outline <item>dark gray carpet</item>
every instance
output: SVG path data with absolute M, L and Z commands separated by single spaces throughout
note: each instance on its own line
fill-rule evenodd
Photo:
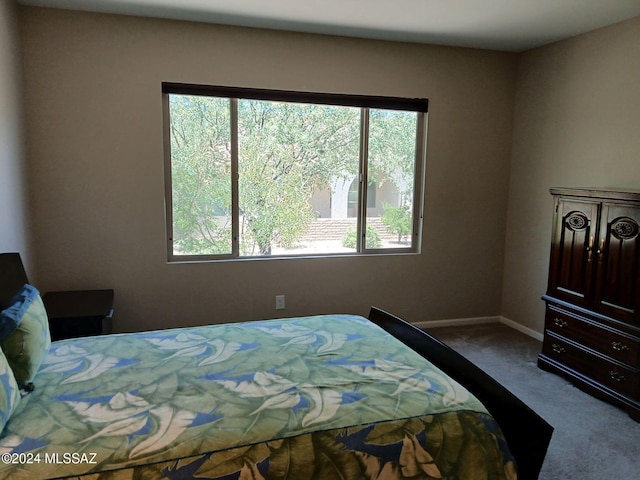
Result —
M 573 386 L 561 377 L 538 369 L 536 362 L 542 343 L 503 324 L 432 328 L 428 331 L 479 366 L 527 404 L 555 428 L 551 442 L 540 477 L 541 480 L 596 480 L 608 479 L 625 480 L 640 479 L 640 423 L 636 423 L 622 410 L 592 397 Z

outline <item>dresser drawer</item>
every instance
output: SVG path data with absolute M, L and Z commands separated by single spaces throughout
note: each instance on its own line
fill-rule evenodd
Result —
M 602 326 L 591 320 L 573 315 L 569 312 L 549 305 L 546 312 L 545 329 L 576 342 L 633 367 L 640 367 L 640 339 L 608 327 Z
M 625 366 L 584 349 L 567 340 L 548 332 L 543 343 L 543 353 L 581 374 L 629 398 L 640 399 L 640 371 Z

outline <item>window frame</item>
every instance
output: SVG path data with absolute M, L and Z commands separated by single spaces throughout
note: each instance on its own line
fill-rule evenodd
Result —
M 343 256 L 420 254 L 424 208 L 424 200 L 428 99 L 293 91 L 162 82 L 163 133 L 165 192 L 165 209 L 167 260 L 171 263 L 297 258 L 310 258 Z M 359 196 L 357 211 L 357 243 L 355 252 L 312 253 L 298 254 L 280 254 L 261 256 L 241 256 L 239 237 L 239 185 L 238 130 L 238 102 L 241 99 L 352 107 L 361 108 L 358 186 Z M 173 94 L 226 98 L 230 100 L 231 175 L 232 247 L 230 254 L 178 255 L 174 254 L 173 235 L 173 193 L 172 182 L 170 105 L 169 98 Z M 413 211 L 411 241 L 410 247 L 387 248 L 366 248 L 366 237 L 368 174 L 369 113 L 370 109 L 380 109 L 412 112 L 417 113 L 415 159 L 413 185 Z

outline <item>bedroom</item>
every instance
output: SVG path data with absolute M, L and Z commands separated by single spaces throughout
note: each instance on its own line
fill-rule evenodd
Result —
M 541 333 L 550 226 L 550 186 L 613 186 L 631 188 L 640 184 L 635 155 L 639 151 L 634 125 L 638 124 L 637 54 L 638 18 L 523 53 L 504 52 L 337 37 L 17 6 L 12 1 L 3 4 L 7 51 L 3 50 L 3 167 L 3 218 L 2 251 L 21 251 L 30 274 L 43 289 L 115 288 L 114 329 L 124 331 L 275 316 L 274 295 L 286 294 L 286 316 L 334 311 L 362 312 L 375 303 L 412 321 L 502 317 L 531 333 Z M 420 256 L 364 258 L 360 257 L 204 264 L 166 264 L 160 87 L 162 81 L 423 97 L 430 99 L 423 250 Z
M 55 289 L 114 288 L 116 292 L 114 330 L 128 331 L 329 312 L 365 313 L 373 303 L 413 321 L 499 319 L 534 336 L 541 337 L 551 225 L 549 187 L 557 185 L 639 187 L 640 175 L 637 166 L 640 93 L 638 87 L 640 21 L 638 17 L 562 41 L 520 53 L 369 40 L 24 7 L 2 1 L 0 135 L 2 139 L 0 189 L 0 251 L 21 251 L 31 278 L 44 291 Z M 169 81 L 424 97 L 430 99 L 424 237 L 421 256 L 326 258 L 190 264 L 166 264 L 160 82 Z M 275 312 L 274 295 L 286 294 L 286 310 Z

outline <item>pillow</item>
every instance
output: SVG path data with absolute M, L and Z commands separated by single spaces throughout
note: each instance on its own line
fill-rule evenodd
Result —
M 2 311 L 0 315 L 0 344 L 18 384 L 22 388 L 30 389 L 28 385 L 36 374 L 51 344 L 51 340 L 48 319 L 44 305 L 37 289 L 30 285 L 25 285 L 13 298 L 9 307 Z
M 18 403 L 20 399 L 20 394 L 18 386 L 13 373 L 4 354 L 0 351 L 0 431 L 1 433 Z

